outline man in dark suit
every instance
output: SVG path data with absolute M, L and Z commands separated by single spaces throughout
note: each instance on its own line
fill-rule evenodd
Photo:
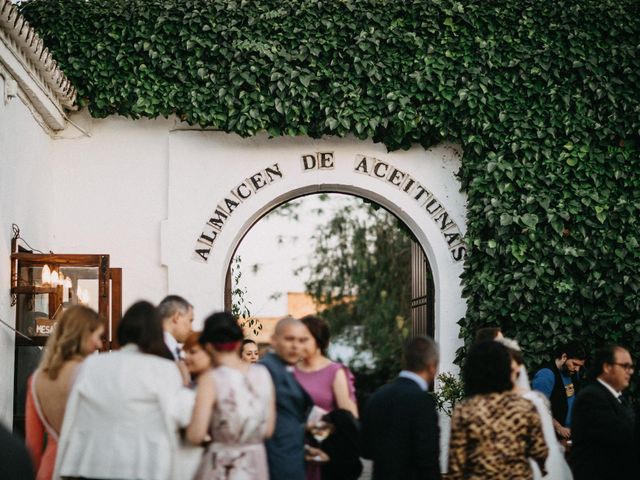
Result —
M 594 367 L 597 378 L 594 383 L 586 387 L 579 393 L 575 402 L 572 433 L 573 445 L 570 461 L 575 480 L 605 480 L 638 478 L 634 437 L 635 420 L 633 411 L 622 396 L 622 391 L 627 388 L 634 369 L 629 350 L 617 345 L 607 345 L 599 351 L 594 362 Z
M 300 321 L 290 317 L 286 317 L 278 322 L 272 339 L 273 353 L 269 353 L 259 362 L 268 369 L 274 384 L 276 396 L 276 424 L 273 436 L 266 443 L 270 480 L 305 480 L 304 447 L 305 423 L 309 412 L 313 405 L 313 401 L 292 375 L 293 365 L 299 360 L 304 346 L 309 336 L 307 329 Z
M 393 382 L 384 386 L 373 394 L 366 405 L 362 419 L 361 439 L 363 456 L 373 460 L 373 480 L 407 480 L 418 479 L 425 480 L 440 479 L 439 452 L 439 430 L 435 402 L 428 392 L 428 384 L 434 380 L 437 371 L 439 352 L 436 344 L 430 337 L 414 337 L 406 346 L 404 354 L 404 368 Z
M 12 434 L 0 423 L 0 460 L 0 477 L 4 480 L 29 480 L 35 478 L 31 460 L 23 440 Z

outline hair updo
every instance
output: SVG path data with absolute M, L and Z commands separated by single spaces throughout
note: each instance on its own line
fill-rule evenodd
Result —
M 205 321 L 204 328 L 199 339 L 200 344 L 213 344 L 214 346 L 222 344 L 227 344 L 239 342 L 244 338 L 243 332 L 237 321 L 236 317 L 229 312 L 216 312 L 208 317 Z
M 300 320 L 308 329 L 315 341 L 322 354 L 326 357 L 330 339 L 330 331 L 328 323 L 325 319 L 315 315 L 307 315 L 300 319 Z
M 468 352 L 463 371 L 463 378 L 465 386 L 465 393 L 467 397 L 480 394 L 484 394 L 499 393 L 511 390 L 513 386 L 511 379 L 511 359 L 509 351 L 503 344 L 496 341 L 486 341 L 472 345 Z

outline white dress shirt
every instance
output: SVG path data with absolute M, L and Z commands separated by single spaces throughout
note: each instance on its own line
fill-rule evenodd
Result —
M 428 385 L 427 381 L 414 372 L 406 370 L 402 370 L 397 377 L 410 379 L 417 383 L 420 388 L 424 391 L 428 391 Z
M 179 361 L 181 358 L 180 354 L 181 350 L 180 345 L 173 335 L 169 331 L 164 331 L 163 336 L 164 334 L 164 341 L 171 353 L 174 358 L 174 360 Z

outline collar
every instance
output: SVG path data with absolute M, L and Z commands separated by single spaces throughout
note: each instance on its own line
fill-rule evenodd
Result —
M 397 377 L 401 378 L 405 378 L 409 379 L 413 381 L 424 391 L 428 391 L 428 383 L 424 379 L 414 372 L 406 370 L 402 370 Z
M 134 343 L 128 343 L 126 344 L 120 348 L 120 351 L 129 352 L 140 352 L 139 346 Z
M 165 330 L 163 334 L 164 336 L 164 341 L 166 345 L 170 351 L 175 361 L 180 360 L 176 352 L 180 350 L 180 346 L 175 338 L 171 333 Z
M 597 381 L 605 387 L 616 399 L 619 399 L 621 395 L 621 392 L 618 392 L 605 381 L 598 377 Z
M 291 373 L 295 370 L 295 366 L 289 364 L 284 361 L 274 352 L 270 352 L 265 355 L 271 357 L 274 361 L 281 365 L 285 370 Z

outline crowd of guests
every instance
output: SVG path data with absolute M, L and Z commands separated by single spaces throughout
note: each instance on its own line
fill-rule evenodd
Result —
M 330 329 L 320 317 L 284 318 L 276 325 L 271 351 L 261 357 L 255 341 L 244 337 L 236 318 L 223 311 L 206 318 L 202 332 L 192 332 L 193 308 L 183 297 L 169 296 L 156 306 L 144 301 L 135 303 L 125 313 L 115 335 L 120 348 L 107 354 L 91 355 L 102 347 L 103 327 L 95 311 L 79 305 L 64 312 L 47 344 L 41 365 L 30 379 L 27 398 L 26 441 L 33 460 L 37 479 L 65 478 L 124 479 L 297 479 L 343 478 L 329 472 L 352 472 L 344 478 L 357 478 L 362 470 L 358 454 L 358 414 L 352 373 L 345 367 L 326 358 Z
M 405 346 L 402 369 L 395 380 L 375 391 L 359 413 L 352 372 L 327 357 L 330 335 L 327 323 L 319 317 L 283 318 L 276 326 L 269 351 L 261 355 L 255 341 L 245 338 L 236 318 L 224 311 L 208 316 L 201 332 L 192 332 L 193 308 L 183 297 L 169 296 L 156 306 L 144 301 L 135 303 L 125 313 L 115 333 L 120 348 L 107 354 L 91 355 L 102 347 L 103 327 L 96 313 L 85 306 L 74 306 L 63 313 L 47 344 L 42 362 L 29 381 L 26 416 L 26 439 L 38 480 L 62 479 L 189 479 L 356 480 L 362 472 L 361 457 L 373 460 L 373 479 L 441 479 L 439 420 L 432 391 L 439 363 L 438 345 L 429 337 L 412 337 Z M 592 360 L 595 381 L 581 389 L 576 376 L 587 359 L 583 348 L 574 342 L 562 346 L 548 366 L 536 372 L 530 385 L 523 353 L 515 341 L 503 338 L 499 329 L 482 329 L 465 358 L 463 373 L 465 397 L 452 412 L 446 479 L 612 479 L 637 477 L 639 456 L 636 418 L 621 393 L 628 387 L 633 365 L 629 351 L 618 345 L 606 345 Z

